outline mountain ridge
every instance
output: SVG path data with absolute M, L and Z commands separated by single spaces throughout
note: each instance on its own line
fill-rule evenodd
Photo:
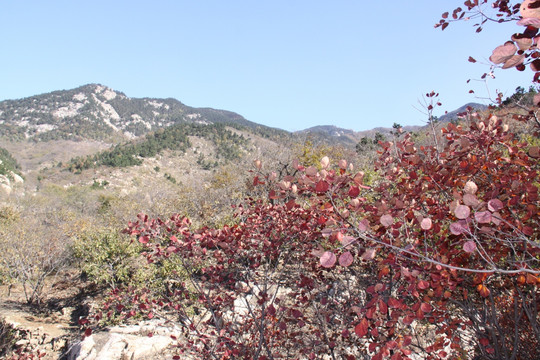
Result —
M 200 124 L 227 123 L 244 126 L 258 132 L 266 137 L 295 135 L 316 137 L 323 141 L 354 145 L 364 137 L 373 138 L 378 132 L 386 136 L 392 132 L 393 128 L 377 127 L 369 130 L 357 131 L 342 128 L 332 125 L 319 125 L 291 133 L 285 130 L 267 126 L 251 121 L 232 111 L 204 107 L 198 108 L 189 106 L 174 98 L 154 98 L 150 97 L 136 98 L 129 97 L 124 93 L 100 84 L 93 83 L 66 90 L 56 90 L 51 92 L 18 99 L 0 101 L 0 137 L 9 140 L 31 140 L 35 141 L 62 140 L 94 140 L 116 143 L 143 136 L 153 131 L 182 123 L 196 123 Z M 438 118 L 440 122 L 449 121 L 456 118 L 458 113 L 462 112 L 469 106 L 482 110 L 486 105 L 474 103 L 469 103 Z M 418 131 L 423 125 L 402 127 L 407 131 Z
M 250 121 L 238 114 L 231 111 L 215 109 L 206 107 L 200 108 L 191 107 L 174 98 L 128 98 L 124 93 L 99 84 L 88 84 L 69 90 L 60 90 L 15 100 L 5 100 L 0 102 L 0 136 L 12 140 L 32 139 L 38 141 L 64 139 L 75 140 L 80 139 L 103 140 L 115 142 L 142 136 L 152 131 L 180 123 L 232 123 L 254 129 L 279 130 Z

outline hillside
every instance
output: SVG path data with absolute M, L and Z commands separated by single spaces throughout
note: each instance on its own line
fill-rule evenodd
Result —
M 390 135 L 393 130 L 392 128 L 378 127 L 368 130 L 357 132 L 349 129 L 345 129 L 332 125 L 325 125 L 323 126 L 316 126 L 301 131 L 295 132 L 295 135 L 300 136 L 307 136 L 316 138 L 320 141 L 331 143 L 337 143 L 346 146 L 350 146 L 354 147 L 363 137 L 374 138 L 377 133 L 387 136 Z M 406 131 L 417 131 L 423 127 L 421 126 L 406 126 L 402 128 Z
M 39 141 L 60 140 L 80 140 L 117 141 L 134 138 L 158 129 L 181 123 L 196 123 L 200 124 L 219 123 L 230 123 L 245 126 L 254 130 L 271 134 L 284 132 L 254 123 L 233 112 L 208 108 L 194 108 L 186 105 L 175 99 L 131 98 L 120 92 L 98 84 L 88 84 L 75 89 L 58 91 L 17 100 L 7 100 L 0 102 L 0 138 L 17 141 L 28 139 Z

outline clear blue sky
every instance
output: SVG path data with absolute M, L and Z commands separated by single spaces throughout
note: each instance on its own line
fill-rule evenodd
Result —
M 444 110 L 451 111 L 469 101 L 483 102 L 467 92 L 473 87 L 480 96 L 487 96 L 483 83 L 465 84 L 468 78 L 478 78 L 488 69 L 488 65 L 472 64 L 467 61 L 469 54 L 480 61 L 489 57 L 493 48 L 507 40 L 512 33 L 521 29 L 516 25 L 502 26 L 494 24 L 478 35 L 468 23 L 457 23 L 443 31 L 432 28 L 442 13 L 461 5 L 463 1 L 403 0 L 378 1 L 260 0 L 242 1 L 232 0 L 72 1 L 27 1 L 3 0 L 0 6 L 0 100 L 20 98 L 56 90 L 69 89 L 89 83 L 100 83 L 133 97 L 173 97 L 190 106 L 219 108 L 237 112 L 252 121 L 289 130 L 299 130 L 313 126 L 330 124 L 358 131 L 382 126 L 423 124 L 424 116 L 413 108 L 424 93 L 434 90 L 439 91 Z M 497 79 L 489 83 L 491 91 L 498 89 L 510 96 L 518 85 L 530 86 L 531 71 L 498 70 Z

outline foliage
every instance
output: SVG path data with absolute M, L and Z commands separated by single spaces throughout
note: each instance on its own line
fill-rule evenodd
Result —
M 366 186 L 361 172 L 355 173 L 344 159 L 333 167 L 325 156 L 316 167 L 293 162 L 291 175 L 257 174 L 253 183 L 268 190 L 268 201 L 255 200 L 237 210 L 237 223 L 213 229 L 192 230 L 186 217 L 174 216 L 168 220 L 152 219 L 142 215 L 125 230 L 146 247 L 147 260 L 154 264 L 170 258 L 178 259 L 188 280 L 178 282 L 164 294 L 154 297 L 151 290 L 143 288 L 136 292 L 114 291 L 107 309 L 109 313 L 127 318 L 136 314 L 152 317 L 159 313 L 189 330 L 188 341 L 178 345 L 188 352 L 202 353 L 204 358 L 240 358 L 259 359 L 331 357 L 353 359 L 369 354 L 374 359 L 402 359 L 418 356 L 428 359 L 455 358 L 472 353 L 485 359 L 536 358 L 540 342 L 538 311 L 540 262 L 538 181 L 540 169 L 538 147 L 520 142 L 495 115 L 474 121 L 469 128 L 448 124 L 438 145 L 417 148 L 407 133 L 396 143 L 385 142 L 377 167 L 382 176 L 372 187 Z
M 334 159 L 340 159 L 345 157 L 346 151 L 343 147 L 339 146 L 333 146 L 322 143 L 317 143 L 312 139 L 308 137 L 301 145 L 297 145 L 294 154 L 299 161 L 307 166 L 318 166 L 320 159 L 324 156 L 328 156 Z
M 514 3 L 508 0 L 498 0 L 494 1 L 482 0 L 467 1 L 463 3 L 464 7 L 458 7 L 451 12 L 443 13 L 439 22 L 435 26 L 444 30 L 451 22 L 475 19 L 474 26 L 477 32 L 482 32 L 487 23 L 517 22 L 517 25 L 525 27 L 522 33 L 509 34 L 509 38 L 501 45 L 494 49 L 489 59 L 492 64 L 489 73 L 482 74 L 482 79 L 489 77 L 494 77 L 493 72 L 495 68 L 509 69 L 514 68 L 520 71 L 526 70 L 527 66 L 534 72 L 533 81 L 537 87 L 540 82 L 540 63 L 537 37 L 540 26 L 540 13 L 538 0 L 526 0 L 521 3 Z M 534 105 L 538 105 L 540 101 L 540 96 L 534 96 Z M 497 103 L 502 103 L 502 93 L 498 93 Z M 469 57 L 469 62 L 476 63 L 475 58 Z
M 78 157 L 71 160 L 67 166 L 70 171 L 77 172 L 87 169 L 101 166 L 118 167 L 128 167 L 142 164 L 142 159 L 153 157 L 166 150 L 170 150 L 184 152 L 192 146 L 188 136 L 198 136 L 209 140 L 216 146 L 216 156 L 227 161 L 237 159 L 242 156 L 242 148 L 248 144 L 248 140 L 227 128 L 226 124 L 214 124 L 204 125 L 187 123 L 183 123 L 150 133 L 141 141 L 137 141 L 116 146 L 110 150 L 104 151 L 98 154 L 85 157 Z
M 16 173 L 16 174 L 20 175 L 20 166 L 10 153 L 5 149 L 0 147 L 0 175 L 4 175 L 13 180 L 12 177 L 12 173 Z
M 114 288 L 124 283 L 128 283 L 134 276 L 137 267 L 135 265 L 137 256 L 140 252 L 140 248 L 113 229 L 108 228 L 88 230 L 78 235 L 72 245 L 72 249 L 74 257 L 79 260 L 82 273 L 86 275 L 90 280 L 98 284 L 106 284 Z

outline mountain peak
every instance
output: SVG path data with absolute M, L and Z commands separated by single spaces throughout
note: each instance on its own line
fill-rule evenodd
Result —
M 70 139 L 86 138 L 96 140 L 107 140 L 138 137 L 152 131 L 178 123 L 185 122 L 210 123 L 240 123 L 247 126 L 256 126 L 234 112 L 205 108 L 192 108 L 175 99 L 137 98 L 129 98 L 123 93 L 100 84 L 92 83 L 68 90 L 61 90 L 17 100 L 8 100 L 0 102 L 0 137 L 8 138 L 12 140 L 32 139 L 37 140 Z

